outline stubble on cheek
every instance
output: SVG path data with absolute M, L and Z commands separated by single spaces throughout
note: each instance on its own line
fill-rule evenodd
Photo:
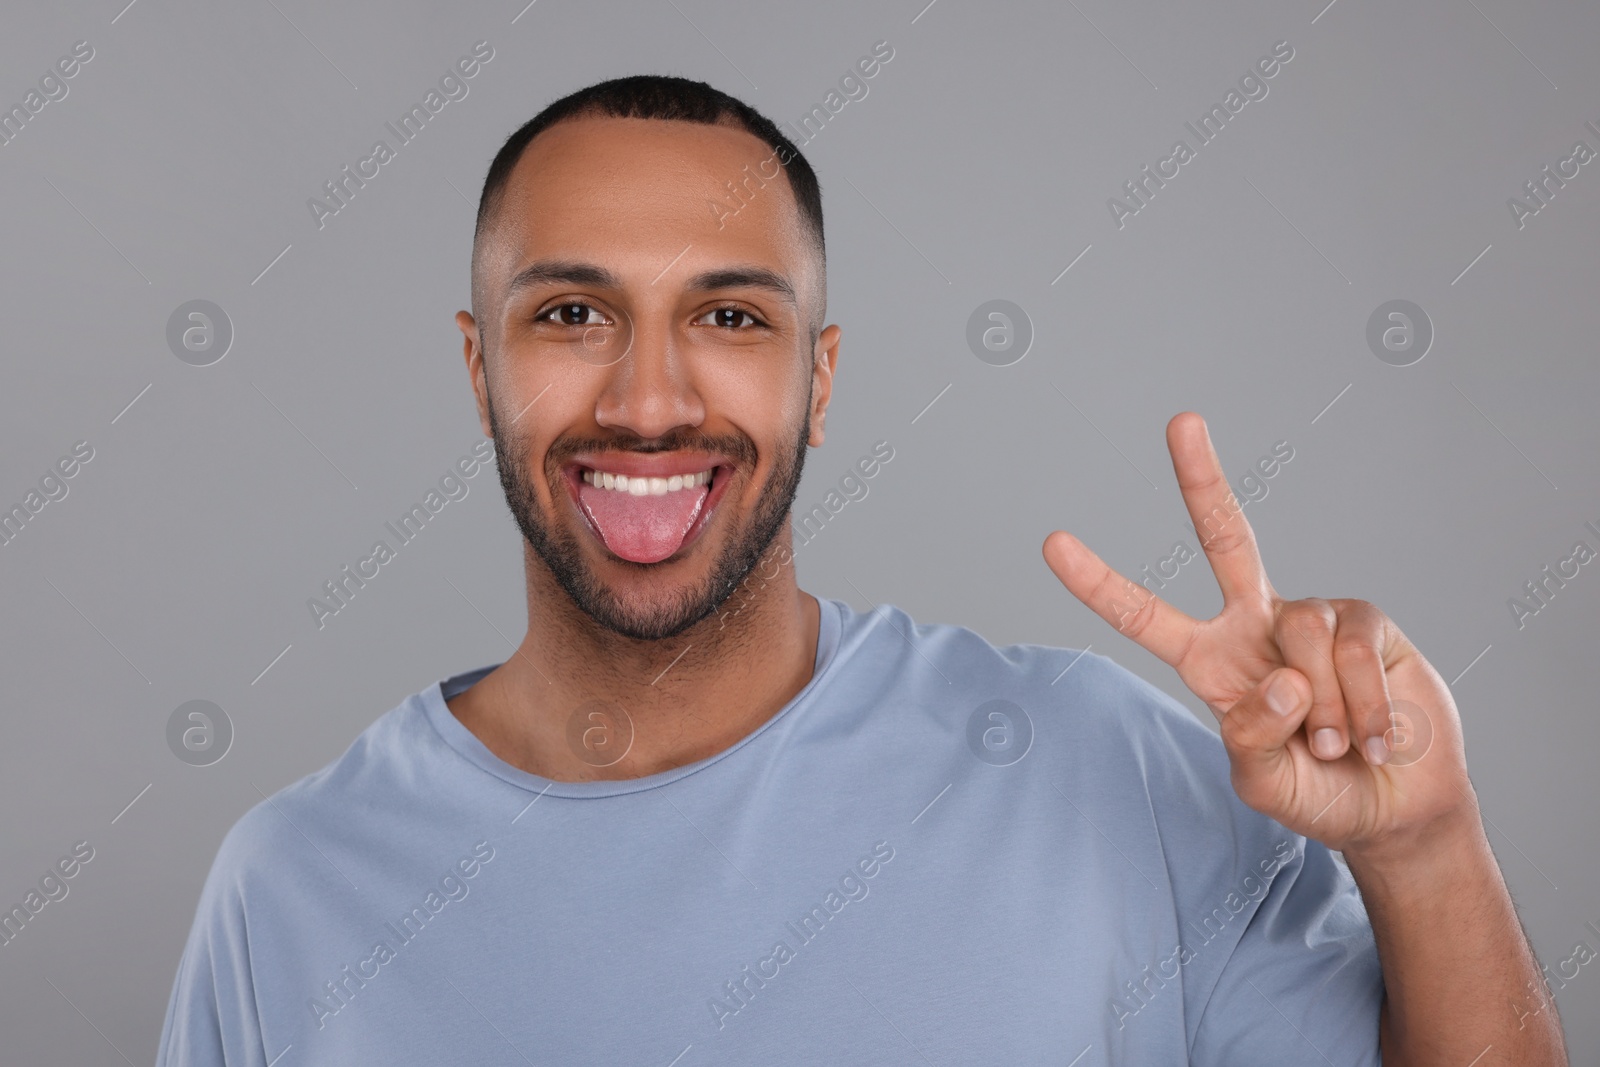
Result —
M 530 478 L 523 441 L 504 432 L 490 402 L 490 420 L 497 449 L 499 478 L 514 519 L 534 553 L 575 606 L 600 626 L 624 636 L 654 640 L 675 636 L 717 611 L 760 560 L 784 526 L 801 477 L 810 427 L 804 415 L 786 453 L 781 450 L 748 512 L 738 516 L 731 486 L 708 521 L 724 527 L 720 549 L 705 540 L 713 531 L 708 529 L 698 543 L 713 548 L 716 554 L 702 580 L 668 586 L 649 580 L 663 565 L 609 559 L 608 563 L 630 575 L 622 592 L 600 579 L 581 540 L 589 534 L 573 526 L 588 521 L 573 508 L 569 520 L 560 516 L 568 491 L 557 457 L 546 451 L 541 473 L 555 513 L 546 513 Z M 752 473 L 760 458 L 753 442 L 742 436 L 740 442 L 708 440 L 712 450 L 751 458 L 739 468 Z M 697 448 L 702 439 L 685 434 L 684 445 Z M 810 412 L 809 387 L 803 412 Z

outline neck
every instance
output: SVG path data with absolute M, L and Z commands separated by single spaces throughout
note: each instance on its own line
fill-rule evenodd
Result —
M 518 647 L 504 664 L 448 703 L 452 713 L 498 757 L 526 771 L 559 781 L 631 779 L 668 770 L 715 755 L 749 734 L 787 704 L 812 677 L 820 618 L 818 601 L 797 587 L 792 564 L 775 567 L 767 560 L 791 557 L 786 528 L 751 574 L 714 613 L 675 637 L 652 641 L 626 637 L 600 627 L 572 602 L 530 546 L 524 544 L 530 626 Z M 778 572 L 767 582 L 760 575 Z

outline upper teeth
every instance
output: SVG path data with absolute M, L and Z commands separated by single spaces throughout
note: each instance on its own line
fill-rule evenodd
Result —
M 668 492 L 709 484 L 713 471 L 709 469 L 695 474 L 675 475 L 665 478 L 659 477 L 629 476 L 588 469 L 583 469 L 582 478 L 585 483 L 598 487 L 628 493 L 635 496 L 652 495 L 662 495 Z

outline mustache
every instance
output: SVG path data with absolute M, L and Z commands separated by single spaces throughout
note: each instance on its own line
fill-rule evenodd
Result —
M 556 470 L 576 456 L 584 453 L 629 452 L 649 453 L 690 450 L 719 453 L 742 465 L 753 466 L 757 458 L 755 446 L 749 438 L 741 434 L 708 435 L 685 429 L 677 429 L 659 437 L 647 438 L 627 433 L 601 438 L 563 437 L 552 443 L 546 451 L 546 465 Z

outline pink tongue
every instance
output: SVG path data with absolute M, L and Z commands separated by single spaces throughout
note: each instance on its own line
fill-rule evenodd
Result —
M 599 531 L 606 546 L 619 557 L 638 563 L 654 563 L 667 558 L 679 549 L 708 496 L 708 485 L 653 495 L 634 496 L 630 493 L 595 487 L 583 482 L 578 491 L 581 506 Z

